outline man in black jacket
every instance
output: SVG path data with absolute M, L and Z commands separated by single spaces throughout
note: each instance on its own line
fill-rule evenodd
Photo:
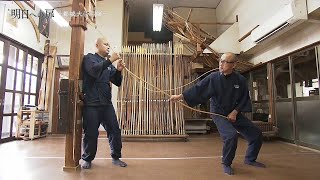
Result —
M 121 86 L 122 78 L 121 71 L 123 70 L 124 64 L 118 55 L 114 53 L 109 57 L 110 46 L 104 38 L 99 38 L 96 42 L 97 53 L 93 54 L 90 53 L 84 56 L 82 67 L 83 73 L 83 89 L 84 97 L 83 120 L 84 135 L 83 142 L 83 153 L 82 158 L 84 161 L 81 168 L 87 169 L 91 169 L 91 162 L 95 157 L 97 149 L 97 145 L 99 132 L 98 129 L 101 124 L 107 132 L 111 151 L 112 163 L 115 165 L 126 168 L 127 164 L 119 159 L 121 155 L 122 144 L 121 139 L 121 132 L 118 123 L 114 108 L 111 101 L 111 82 L 117 86 Z M 115 67 L 111 64 L 118 59 L 117 67 Z
M 230 167 L 235 156 L 237 145 L 237 139 L 238 135 L 237 131 L 249 142 L 244 164 L 251 165 L 257 167 L 265 167 L 265 165 L 256 161 L 262 144 L 262 131 L 257 127 L 240 112 L 250 112 L 252 107 L 246 80 L 242 75 L 234 71 L 236 64 L 236 56 L 232 53 L 226 53 L 221 56 L 219 67 L 220 72 L 216 72 L 212 73 L 192 87 L 179 95 L 172 95 L 170 99 L 172 101 L 178 101 L 184 99 L 189 106 L 193 106 L 211 100 L 210 108 L 211 112 L 223 115 L 227 117 L 227 119 L 219 116 L 213 116 L 213 120 L 216 125 L 221 137 L 223 141 L 223 154 L 222 161 L 224 172 L 229 175 L 233 175 L 233 169 Z

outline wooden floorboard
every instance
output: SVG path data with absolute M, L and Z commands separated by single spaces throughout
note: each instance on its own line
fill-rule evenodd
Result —
M 226 179 L 247 180 L 251 179 L 264 180 L 315 180 L 320 179 L 320 153 L 278 141 L 265 141 L 261 150 L 259 160 L 267 165 L 267 169 L 261 169 L 247 166 L 243 164 L 247 143 L 240 137 L 236 156 L 233 165 L 235 172 L 235 176 L 227 176 L 222 172 L 221 163 L 221 151 L 222 143 L 220 139 L 217 135 L 209 134 L 211 135 L 193 135 L 189 137 L 187 142 L 123 142 L 123 160 L 128 163 L 128 168 L 122 168 L 116 167 L 111 164 L 109 145 L 106 136 L 100 136 L 97 157 L 93 162 L 92 170 L 83 170 L 75 172 L 65 172 L 62 170 L 64 163 L 64 137 L 60 135 L 51 135 L 47 137 L 31 141 L 23 141 L 23 140 L 6 143 L 0 145 L 0 179 L 6 180 L 9 179 L 40 180 L 63 179 L 67 180 L 80 179 L 105 179 L 120 180 L 124 179 L 137 180 L 151 179 L 158 180 L 189 180 Z

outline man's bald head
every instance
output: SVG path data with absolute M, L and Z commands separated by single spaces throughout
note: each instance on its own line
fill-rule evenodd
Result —
M 110 51 L 110 46 L 106 40 L 105 38 L 99 38 L 96 40 L 96 44 L 97 52 L 98 54 L 103 57 L 107 57 Z
M 106 39 L 104 38 L 97 38 L 96 41 L 96 45 L 99 44 L 103 44 L 107 43 Z
M 228 53 L 224 53 L 221 57 L 219 63 L 219 68 L 220 72 L 221 72 L 226 75 L 232 73 L 234 68 L 236 67 L 236 63 L 237 59 L 235 54 L 230 52 L 226 52 Z
M 230 52 L 228 52 L 224 53 L 221 57 L 221 60 L 225 60 L 229 62 L 236 62 L 237 60 L 236 55 L 235 54 Z

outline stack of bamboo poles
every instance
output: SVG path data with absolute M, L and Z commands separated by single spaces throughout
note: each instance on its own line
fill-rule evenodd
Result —
M 166 137 L 178 135 L 185 135 L 183 112 L 183 107 L 180 106 L 168 101 L 169 97 L 145 83 L 134 78 L 125 70 L 123 73 L 123 81 L 118 93 L 118 117 L 119 123 L 123 136 L 148 136 L 153 137 L 158 136 L 160 137 L 165 135 Z M 174 46 L 174 53 L 170 42 L 169 44 L 144 44 L 141 46 L 126 46 L 122 48 L 122 57 L 128 69 L 145 81 L 163 90 L 169 90 L 182 85 L 185 71 L 184 72 L 182 57 L 182 44 Z M 170 94 L 174 93 L 177 94 L 183 91 L 181 90 L 165 91 Z
M 184 61 L 183 65 L 185 70 L 184 76 L 184 80 L 183 84 L 188 84 L 188 83 L 193 81 L 199 77 L 200 76 L 196 73 L 193 73 L 191 68 L 190 67 L 190 62 L 191 64 L 190 58 L 185 56 L 183 61 Z M 191 109 L 184 108 L 184 117 L 187 118 L 196 118 L 200 117 L 200 112 L 189 110 Z M 183 88 L 185 90 L 193 86 L 194 84 L 194 83 L 188 85 Z M 199 105 L 195 108 L 198 109 L 200 108 L 200 105 Z M 196 82 L 197 82 L 196 80 L 195 84 Z
M 186 62 L 183 61 L 183 55 L 182 57 L 183 51 L 183 44 L 176 44 L 176 46 L 174 48 L 175 55 L 174 57 L 173 64 L 174 68 L 173 85 L 175 87 L 180 87 L 184 85 L 184 77 L 187 72 L 187 69 L 191 69 L 190 67 L 186 69 L 184 65 L 185 65 Z M 175 114 L 175 119 L 182 119 L 181 121 L 177 121 L 176 130 L 177 128 L 178 134 L 183 134 L 185 133 L 184 124 L 184 120 L 183 107 L 180 105 L 176 103 L 174 104 Z M 181 94 L 183 89 L 182 88 L 178 89 L 175 88 L 174 93 L 175 94 Z

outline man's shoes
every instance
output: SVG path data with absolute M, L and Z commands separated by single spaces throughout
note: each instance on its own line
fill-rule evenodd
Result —
M 225 173 L 229 175 L 234 175 L 233 168 L 232 170 L 231 166 L 228 166 L 223 164 L 223 168 L 224 172 Z
M 256 167 L 262 168 L 266 168 L 266 165 L 262 163 L 254 161 L 249 161 L 245 160 L 244 163 L 248 165 L 250 165 Z
M 126 167 L 127 165 L 127 164 L 119 159 L 112 159 L 112 164 L 114 164 L 116 166 L 122 167 Z
M 90 169 L 91 167 L 91 162 L 88 162 L 86 161 L 80 166 L 84 169 Z

